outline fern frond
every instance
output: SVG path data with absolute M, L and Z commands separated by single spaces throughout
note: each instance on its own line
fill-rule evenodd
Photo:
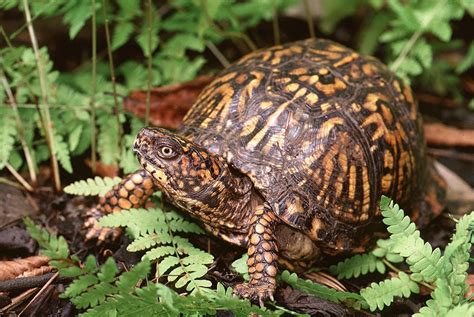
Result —
M 71 174 L 73 171 L 72 167 L 69 147 L 67 143 L 64 140 L 62 136 L 54 132 L 53 136 L 54 146 L 54 150 L 57 157 L 60 163 L 64 170 Z
M 377 271 L 382 274 L 385 273 L 385 264 L 378 258 L 372 253 L 366 254 L 359 254 L 346 259 L 340 262 L 335 265 L 330 266 L 329 271 L 333 274 L 337 274 L 337 279 L 348 279 L 353 277 L 357 278 L 361 275 L 363 275 Z
M 454 305 L 459 304 L 468 290 L 468 286 L 466 282 L 467 275 L 467 271 L 469 267 L 470 250 L 472 245 L 471 241 L 472 233 L 472 224 L 474 224 L 474 212 L 471 213 L 464 216 L 460 219 L 456 225 L 456 229 L 451 241 L 445 249 L 444 255 L 446 263 L 447 279 L 449 287 L 451 290 L 451 297 Z
M 90 178 L 83 180 L 77 181 L 65 187 L 64 191 L 69 194 L 76 195 L 94 196 L 96 195 L 103 196 L 117 184 L 122 180 L 118 177 L 111 178 L 107 177 L 102 178 L 97 176 L 94 179 Z
M 446 317 L 451 317 L 470 316 L 474 316 L 474 304 L 470 303 L 464 303 L 466 304 L 458 305 L 451 309 L 446 313 Z
M 66 240 L 62 236 L 58 237 L 49 233 L 49 232 L 35 225 L 32 220 L 28 217 L 23 219 L 23 221 L 27 230 L 30 234 L 32 238 L 36 240 L 42 249 L 41 253 L 53 260 L 62 260 L 67 259 L 69 255 L 69 251 L 68 246 Z
M 98 117 L 98 121 L 100 129 L 99 130 L 97 146 L 101 159 L 104 164 L 114 164 L 116 163 L 120 153 L 119 146 L 119 138 L 118 134 L 119 128 L 116 120 L 111 120 L 109 116 L 103 115 Z
M 111 47 L 112 45 L 112 50 L 115 50 L 120 47 L 124 45 L 130 38 L 134 30 L 134 26 L 132 23 L 128 22 L 121 22 L 123 23 L 118 23 L 115 27 L 113 33 Z
M 350 307 L 357 309 L 364 308 L 368 306 L 364 298 L 360 295 L 355 293 L 347 292 L 341 292 L 331 288 L 318 284 L 312 282 L 298 277 L 295 273 L 291 273 L 285 269 L 280 276 L 280 280 L 288 284 L 294 288 L 298 289 L 304 292 L 318 297 L 324 299 L 329 300 L 336 303 L 342 303 Z
M 0 108 L 1 127 L 0 128 L 0 149 L 1 147 L 0 156 L 0 170 L 4 168 L 10 156 L 11 151 L 13 150 L 13 146 L 15 142 L 16 128 L 15 117 L 14 119 L 13 111 L 9 108 Z
M 426 302 L 426 306 L 422 307 L 419 312 L 413 315 L 415 317 L 441 316 L 445 316 L 449 309 L 452 304 L 449 287 L 446 280 L 440 278 L 436 280 L 436 288 L 431 294 L 432 299 L 430 299 Z
M 382 310 L 385 306 L 389 306 L 393 301 L 395 297 L 404 297 L 408 298 L 412 293 L 419 293 L 419 288 L 417 283 L 411 280 L 407 274 L 403 272 L 399 272 L 398 277 L 383 281 L 379 283 L 373 283 L 368 287 L 361 290 L 360 293 L 368 304 L 371 311 L 375 311 L 377 309 Z
M 131 209 L 106 215 L 99 220 L 99 225 L 106 227 L 127 227 L 136 237 L 154 233 L 168 233 L 163 211 L 159 208 L 145 209 L 141 208 L 135 209 Z
M 412 279 L 419 281 L 433 282 L 442 273 L 444 260 L 439 249 L 432 250 L 431 245 L 424 242 L 414 224 L 407 215 L 405 216 L 403 210 L 396 204 L 387 197 L 383 196 L 381 200 L 381 210 L 384 217 L 383 222 L 388 226 L 387 230 L 391 233 L 390 239 L 393 244 L 390 251 L 396 253 L 405 258 L 408 265 L 413 273 Z

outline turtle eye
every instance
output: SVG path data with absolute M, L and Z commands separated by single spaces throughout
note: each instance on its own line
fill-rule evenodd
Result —
M 175 150 L 168 146 L 163 146 L 159 149 L 159 153 L 162 158 L 169 159 L 173 158 L 177 156 L 177 152 Z

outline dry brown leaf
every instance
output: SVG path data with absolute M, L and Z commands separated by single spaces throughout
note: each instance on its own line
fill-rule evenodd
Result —
M 22 259 L 20 259 L 9 261 L 0 261 L 0 280 L 7 280 L 15 278 L 24 273 L 31 270 L 36 269 L 45 265 L 49 262 L 49 258 L 45 256 L 33 256 Z
M 151 90 L 150 103 L 150 123 L 153 125 L 171 129 L 175 129 L 179 127 L 185 115 L 197 99 L 198 96 L 204 87 L 208 85 L 215 77 L 209 76 L 200 76 L 194 80 L 184 83 L 155 88 Z M 131 112 L 141 118 L 145 118 L 147 91 L 145 90 L 131 92 L 125 99 L 123 103 L 126 110 Z

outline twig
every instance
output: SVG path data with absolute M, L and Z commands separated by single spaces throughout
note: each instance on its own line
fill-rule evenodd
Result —
M 406 58 L 420 36 L 424 33 L 426 28 L 431 22 L 437 13 L 441 11 L 441 7 L 446 3 L 446 0 L 440 0 L 433 9 L 430 13 L 421 23 L 420 27 L 416 31 L 406 43 L 400 53 L 396 59 L 390 67 L 393 72 L 396 72 L 400 66 Z
M 258 50 L 257 49 L 257 47 L 249 37 L 245 34 L 240 32 L 226 31 L 220 29 L 220 28 L 213 20 L 209 15 L 208 11 L 207 10 L 207 5 L 206 0 L 200 0 L 201 6 L 202 6 L 205 17 L 209 25 L 217 32 L 221 35 L 225 37 L 238 38 L 242 39 L 247 45 L 250 49 L 252 51 Z
M 277 45 L 281 44 L 280 43 L 280 33 L 278 19 L 278 13 L 277 6 L 275 2 L 277 0 L 272 0 L 272 16 L 273 14 L 272 21 L 273 28 L 274 42 Z
M 0 184 L 5 184 L 12 187 L 16 188 L 20 190 L 24 190 L 24 187 L 17 183 L 8 179 L 9 178 L 0 177 Z M 3 226 L 0 226 L 0 230 L 2 227 Z
M 37 180 L 36 171 L 35 165 L 33 160 L 28 146 L 25 139 L 25 131 L 18 109 L 13 93 L 4 73 L 3 70 L 0 70 L 0 79 L 2 82 L 5 91 L 7 95 L 12 109 L 14 113 L 16 122 L 18 135 L 25 157 L 27 163 L 28 169 L 32 183 L 36 184 Z
M 147 81 L 146 107 L 145 114 L 145 126 L 149 126 L 149 121 L 151 102 L 151 98 L 152 78 L 153 80 L 152 73 L 152 54 L 151 50 L 152 28 L 152 5 L 151 0 L 148 0 L 147 3 L 147 44 L 148 48 L 147 61 L 147 74 L 148 72 Z
M 29 308 L 32 303 L 43 293 L 44 293 L 49 285 L 59 276 L 59 272 L 57 272 L 52 276 L 51 276 L 49 280 L 43 286 L 41 289 L 30 301 L 23 309 L 20 313 L 19 316 L 28 308 Z
M 230 62 L 227 59 L 220 51 L 211 41 L 207 41 L 206 44 L 206 45 L 208 48 L 214 55 L 221 64 L 222 66 L 226 68 L 229 66 L 230 66 Z
M 45 135 L 51 157 L 52 169 L 55 187 L 55 188 L 58 193 L 61 189 L 61 182 L 59 172 L 58 160 L 57 160 L 53 135 L 54 135 L 48 103 L 48 97 L 47 80 L 40 54 L 37 41 L 31 20 L 31 13 L 30 15 L 28 0 L 23 0 L 23 4 L 28 27 L 28 29 L 33 48 L 38 70 L 41 93 L 43 101 L 40 107 L 41 111 L 39 113 L 44 112 L 42 119 L 45 130 Z
M 34 190 L 30 184 L 8 163 L 6 163 L 6 167 L 10 172 L 24 188 L 28 191 L 33 192 Z
M 112 54 L 110 38 L 109 24 L 109 20 L 107 14 L 107 0 L 103 0 L 103 10 L 105 29 L 107 48 L 109 62 L 109 66 L 111 75 L 113 95 L 115 108 L 115 114 L 117 122 L 118 127 L 118 131 L 119 149 L 121 148 L 121 144 L 122 128 L 120 121 L 120 111 L 117 97 L 116 84 L 116 80 Z
M 303 0 L 303 4 L 306 12 L 306 18 L 310 35 L 311 38 L 315 38 L 315 32 L 314 27 L 311 10 L 308 0 Z
M 96 110 L 95 106 L 96 88 L 96 77 L 97 49 L 96 10 L 96 1 L 92 0 L 92 70 L 91 97 L 90 101 L 91 121 L 91 164 L 92 172 L 95 173 L 96 169 L 96 159 L 97 161 L 96 152 Z
M 39 289 L 36 288 L 32 288 L 15 297 L 10 304 L 4 307 L 0 308 L 0 313 L 6 312 L 22 303 L 25 299 L 29 297 Z

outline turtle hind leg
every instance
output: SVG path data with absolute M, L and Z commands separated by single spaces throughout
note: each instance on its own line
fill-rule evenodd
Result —
M 428 179 L 424 196 L 420 200 L 413 208 L 412 217 L 418 227 L 424 227 L 435 218 L 441 214 L 445 207 L 446 203 L 446 182 L 437 171 L 434 164 L 430 164 L 430 175 Z

